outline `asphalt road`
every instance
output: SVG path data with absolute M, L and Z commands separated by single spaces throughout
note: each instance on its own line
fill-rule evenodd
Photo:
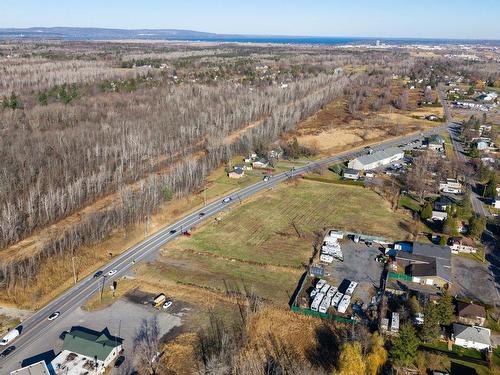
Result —
M 449 109 L 448 103 L 443 94 L 442 89 L 438 90 L 438 91 L 441 102 L 443 105 L 446 120 L 450 125 L 448 129 L 451 140 L 453 146 L 458 159 L 463 162 L 467 162 L 467 157 L 462 144 L 459 139 L 461 125 L 454 122 Z M 480 197 L 475 190 L 476 189 L 471 189 L 470 198 L 472 207 L 475 213 L 487 217 L 491 217 L 491 213 L 485 208 L 483 203 L 480 199 Z M 470 185 L 475 187 L 478 185 L 474 180 Z
M 16 357 L 20 357 L 25 349 L 29 347 L 31 343 L 56 328 L 54 322 L 48 322 L 47 317 L 53 312 L 58 311 L 63 315 L 67 314 L 84 304 L 87 299 L 106 285 L 126 274 L 133 266 L 133 262 L 137 263 L 155 254 L 160 247 L 179 236 L 184 231 L 204 221 L 218 213 L 229 208 L 233 205 L 257 193 L 270 188 L 290 178 L 295 177 L 319 167 L 326 166 L 350 159 L 367 152 L 359 149 L 335 155 L 315 162 L 311 162 L 306 165 L 293 170 L 275 175 L 267 182 L 261 181 L 226 196 L 231 199 L 229 203 L 222 203 L 222 198 L 186 216 L 177 222 L 158 231 L 145 240 L 130 248 L 107 264 L 102 270 L 105 274 L 111 270 L 117 270 L 113 276 L 95 278 L 91 275 L 83 279 L 44 307 L 23 321 L 20 327 L 21 335 L 10 344 L 16 346 Z M 422 135 L 411 135 L 400 138 L 379 143 L 370 147 L 375 151 L 397 146 L 422 138 Z M 424 132 L 425 136 L 439 133 L 446 130 L 448 125 L 441 126 Z M 0 368 L 11 367 L 8 363 L 10 358 L 0 358 Z

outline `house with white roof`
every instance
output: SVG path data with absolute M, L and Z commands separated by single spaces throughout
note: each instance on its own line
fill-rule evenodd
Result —
M 461 324 L 453 323 L 453 337 L 455 345 L 461 346 L 467 348 L 473 348 L 479 350 L 488 350 L 491 346 L 491 341 L 490 337 L 491 333 L 490 329 L 478 326 L 470 326 Z

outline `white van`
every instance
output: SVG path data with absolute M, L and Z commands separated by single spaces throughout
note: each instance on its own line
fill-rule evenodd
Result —
M 2 346 L 6 346 L 7 345 L 20 335 L 20 333 L 18 329 L 13 329 L 8 332 L 8 333 L 4 335 L 0 342 L 1 347 Z

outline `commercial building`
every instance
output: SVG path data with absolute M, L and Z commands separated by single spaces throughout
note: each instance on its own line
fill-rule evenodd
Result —
M 451 248 L 447 246 L 442 246 L 431 244 L 416 242 L 412 242 L 411 251 L 397 251 L 396 256 L 398 263 L 405 267 L 405 273 L 412 277 L 413 282 L 427 285 L 443 287 L 447 284 L 451 284 Z
M 65 335 L 62 350 L 58 355 L 51 363 L 51 365 L 56 375 L 103 374 L 112 361 L 117 358 L 122 349 L 122 339 L 116 337 L 112 337 L 106 328 L 102 333 L 81 327 L 73 327 L 71 331 Z
M 382 166 L 390 164 L 404 157 L 404 151 L 398 148 L 389 148 L 384 150 L 371 153 L 354 159 L 348 162 L 348 168 L 356 170 L 370 170 L 375 169 Z
M 10 372 L 10 375 L 50 375 L 52 374 L 49 370 L 47 366 L 44 361 L 40 361 L 35 363 Z

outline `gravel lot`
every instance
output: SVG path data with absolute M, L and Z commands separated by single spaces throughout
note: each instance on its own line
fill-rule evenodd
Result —
M 452 279 L 453 285 L 451 290 L 455 294 L 459 294 L 486 304 L 493 305 L 498 298 L 497 285 L 488 269 L 488 263 L 482 263 L 469 258 L 453 255 L 452 258 Z
M 16 352 L 12 353 L 11 361 L 8 362 L 14 364 L 14 368 L 0 367 L 0 374 L 8 374 L 12 371 L 20 367 L 23 362 L 27 362 L 32 363 L 37 361 L 36 357 L 30 360 L 31 356 L 41 356 L 38 360 L 52 357 L 60 352 L 62 346 L 62 342 L 58 337 L 63 330 L 68 330 L 73 326 L 82 326 L 99 331 L 108 328 L 111 334 L 118 336 L 124 339 L 125 356 L 131 359 L 132 347 L 132 342 L 136 332 L 143 319 L 148 319 L 156 315 L 158 318 L 161 334 L 164 335 L 174 328 L 182 325 L 181 316 L 184 311 L 174 304 L 169 312 L 157 310 L 150 306 L 145 306 L 132 303 L 126 300 L 118 300 L 111 306 L 99 311 L 89 312 L 79 309 L 68 315 L 63 315 L 51 323 L 47 322 L 47 324 L 53 324 L 56 328 L 52 330 L 46 335 L 31 344 L 28 350 L 29 354 L 28 358 L 24 358 L 16 357 Z M 118 373 L 113 369 L 110 374 Z M 45 353 L 45 355 L 39 355 Z
M 374 260 L 377 255 L 381 254 L 377 246 L 367 246 L 363 243 L 355 243 L 349 240 L 342 242 L 341 246 L 344 258 L 344 262 L 334 262 L 331 267 L 328 267 L 332 279 L 336 281 L 338 287 L 344 279 L 360 283 L 354 293 L 353 300 L 361 299 L 366 306 L 370 303 L 372 295 L 375 295 L 375 285 L 377 288 L 380 284 L 380 278 L 383 268 L 383 264 L 379 263 Z

